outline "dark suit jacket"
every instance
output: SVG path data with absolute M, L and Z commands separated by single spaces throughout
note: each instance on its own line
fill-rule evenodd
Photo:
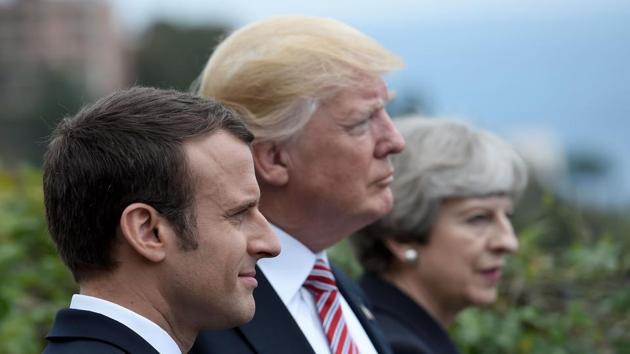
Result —
M 392 349 L 395 354 L 457 354 L 458 351 L 446 332 L 423 308 L 393 285 L 374 274 L 367 273 L 360 279 L 360 284 L 373 306 L 375 315 Z
M 313 349 L 286 307 L 259 268 L 256 273 L 259 286 L 254 292 L 254 296 L 256 303 L 256 312 L 252 321 L 240 327 L 222 331 L 206 331 L 199 334 L 190 354 L 254 354 L 314 354 Z M 332 264 L 332 271 L 335 276 L 339 290 L 350 306 L 362 325 L 377 351 L 382 354 L 392 354 L 373 318 L 366 318 L 372 316 L 368 310 L 365 296 L 355 282 Z
M 58 312 L 52 328 L 46 338 L 48 344 L 43 354 L 67 354 L 71 353 L 112 354 L 130 353 L 137 354 L 159 354 L 154 348 L 139 335 L 121 323 L 110 318 L 94 312 L 72 309 L 64 309 Z

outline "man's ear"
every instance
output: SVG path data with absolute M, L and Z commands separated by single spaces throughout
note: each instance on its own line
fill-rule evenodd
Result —
M 263 181 L 273 186 L 280 187 L 286 185 L 289 179 L 288 166 L 289 160 L 285 146 L 278 144 L 275 142 L 259 142 L 252 145 L 252 153 L 255 164 L 256 173 Z
M 163 261 L 166 255 L 165 235 L 171 230 L 165 223 L 163 217 L 152 207 L 143 203 L 134 203 L 127 206 L 123 211 L 120 220 L 120 228 L 122 236 L 133 249 L 139 254 L 148 260 L 154 262 L 159 262 Z

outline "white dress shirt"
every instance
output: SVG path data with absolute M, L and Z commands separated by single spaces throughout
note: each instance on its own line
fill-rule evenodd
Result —
M 158 325 L 146 318 L 124 307 L 106 300 L 86 295 L 74 294 L 69 308 L 74 309 L 95 312 L 110 318 L 124 325 L 139 335 L 152 346 L 161 354 L 181 354 L 181 351 L 176 343 L 168 333 Z
M 326 251 L 315 254 L 301 243 L 273 224 L 272 227 L 280 241 L 282 251 L 278 257 L 259 260 L 258 265 L 289 311 L 314 350 L 318 354 L 331 354 L 331 350 L 322 326 L 313 295 L 302 285 L 310 273 L 318 256 L 327 259 Z M 350 333 L 361 354 L 378 354 L 362 326 L 343 296 L 339 293 L 343 316 Z

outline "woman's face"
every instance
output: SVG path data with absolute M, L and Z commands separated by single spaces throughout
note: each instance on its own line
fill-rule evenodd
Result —
M 419 248 L 418 276 L 420 277 L 420 284 L 428 300 L 441 307 L 452 310 L 460 310 L 467 306 L 493 303 L 497 296 L 497 286 L 502 274 L 506 256 L 518 250 L 518 241 L 515 236 L 510 219 L 513 207 L 510 197 L 497 195 L 485 197 L 447 199 L 441 205 L 429 237 L 429 242 Z

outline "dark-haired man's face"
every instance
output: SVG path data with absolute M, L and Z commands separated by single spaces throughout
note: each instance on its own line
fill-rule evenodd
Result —
M 252 157 L 248 146 L 224 130 L 213 134 L 200 137 L 184 143 L 184 150 L 195 182 L 196 240 L 199 247 L 189 251 L 177 250 L 169 259 L 168 285 L 172 302 L 177 308 L 177 317 L 199 320 L 198 328 L 225 328 L 242 324 L 252 319 L 255 308 L 253 291 L 256 286 L 255 267 L 258 258 L 276 256 L 280 249 L 279 243 L 266 220 L 258 210 L 259 190 L 255 177 Z

